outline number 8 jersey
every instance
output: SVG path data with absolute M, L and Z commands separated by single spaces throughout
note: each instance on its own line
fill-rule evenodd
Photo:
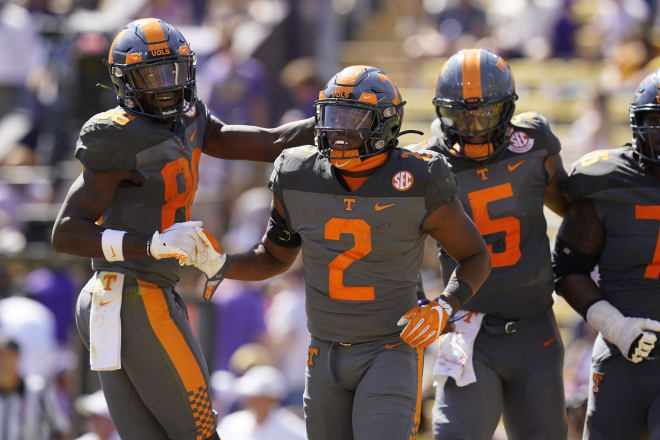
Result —
M 544 201 L 543 194 L 548 178 L 544 165 L 545 157 L 560 152 L 560 143 L 551 130 L 545 118 L 537 113 L 530 112 L 518 115 L 511 120 L 511 132 L 507 146 L 491 160 L 479 162 L 457 156 L 443 141 L 438 119 L 432 124 L 433 138 L 409 148 L 413 150 L 424 148 L 442 152 L 452 166 L 460 188 L 459 197 L 465 210 L 475 223 L 487 244 L 492 257 L 492 272 L 480 290 L 463 308 L 493 315 L 505 319 L 516 319 L 540 316 L 552 306 L 553 283 L 549 243 L 546 233 L 547 226 L 543 212 Z M 441 251 L 440 260 L 445 284 L 457 264 L 447 254 Z
M 128 114 L 120 107 L 95 115 L 83 125 L 76 147 L 75 155 L 85 168 L 98 172 L 113 170 L 129 170 L 141 180 L 140 186 L 123 182 L 118 187 L 114 198 L 98 223 L 105 228 L 139 233 L 149 237 L 157 230 L 161 231 L 175 223 L 189 220 L 198 180 L 198 168 L 208 116 L 207 107 L 199 100 L 196 105 L 187 113 L 178 118 L 171 131 L 162 123 Z M 161 285 L 173 287 L 178 280 L 180 267 L 175 259 L 156 260 L 149 256 L 118 262 L 109 262 L 101 258 L 92 259 L 92 269 L 97 270 L 115 271 Z
M 417 283 L 427 234 L 422 228 L 425 216 L 454 198 L 457 190 L 455 179 L 448 164 L 441 155 L 430 151 L 415 153 L 400 149 L 393 149 L 388 160 L 355 191 L 349 193 L 337 179 L 333 168 L 327 158 L 321 157 L 314 146 L 285 149 L 275 162 L 275 169 L 271 177 L 270 188 L 283 205 L 290 229 L 301 236 L 306 293 L 306 308 L 310 333 L 319 339 L 347 343 L 368 342 L 398 334 L 401 330 L 396 324 L 401 315 L 417 304 Z

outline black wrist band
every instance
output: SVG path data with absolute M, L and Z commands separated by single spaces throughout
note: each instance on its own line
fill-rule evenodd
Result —
M 454 277 L 451 277 L 448 282 L 443 295 L 452 295 L 458 300 L 461 308 L 473 295 L 473 292 L 470 286 L 465 282 Z
M 150 250 L 151 244 L 151 238 L 147 238 L 146 243 L 146 248 L 147 256 L 151 256 Z

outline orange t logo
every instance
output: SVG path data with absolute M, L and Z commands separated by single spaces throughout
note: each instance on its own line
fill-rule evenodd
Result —
M 594 392 L 598 392 L 599 390 L 599 386 L 600 382 L 602 382 L 604 378 L 604 374 L 598 373 L 594 373 L 593 376 L 593 390 Z
M 481 176 L 481 180 L 484 181 L 488 179 L 487 175 L 488 169 L 489 168 L 484 168 L 476 170 L 476 173 L 480 175 Z
M 344 200 L 345 206 L 346 211 L 352 211 L 352 207 L 356 200 L 354 199 L 349 198 L 345 198 Z
M 472 316 L 479 314 L 477 313 L 479 312 L 469 311 L 465 318 L 464 319 L 465 322 L 469 324 Z
M 108 291 L 111 290 L 111 283 L 117 279 L 117 275 L 115 274 L 108 274 L 104 276 L 103 279 L 105 281 L 105 285 L 104 290 Z
M 308 366 L 313 366 L 314 364 L 314 356 L 318 356 L 318 350 L 317 348 L 309 347 L 308 352 L 308 363 L 307 361 Z

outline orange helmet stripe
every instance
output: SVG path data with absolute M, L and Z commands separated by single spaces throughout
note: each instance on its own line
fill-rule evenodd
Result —
M 369 66 L 363 65 L 356 65 L 354 66 L 350 66 L 342 70 L 337 77 L 337 84 L 344 85 L 355 85 L 360 74 L 364 72 Z
M 378 77 L 384 82 L 389 82 L 392 87 L 394 95 L 394 97 L 392 101 L 392 104 L 397 105 L 401 103 L 401 97 L 396 86 L 390 78 L 384 74 L 378 73 Z
M 113 63 L 113 56 L 112 54 L 115 43 L 117 42 L 126 31 L 125 29 L 124 29 L 117 34 L 113 40 L 110 47 L 108 57 L 108 63 L 111 64 Z
M 147 41 L 149 50 L 165 49 L 168 47 L 163 29 L 159 21 L 154 18 L 147 18 L 145 19 L 138 20 L 139 26 L 142 30 Z
M 464 51 L 463 56 L 462 69 L 463 91 L 463 99 L 476 98 L 482 98 L 480 63 L 481 49 L 470 49 Z

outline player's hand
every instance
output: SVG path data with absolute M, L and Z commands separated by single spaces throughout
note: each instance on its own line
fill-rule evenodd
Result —
M 452 307 L 442 299 L 438 299 L 438 301 L 420 300 L 418 306 L 405 313 L 400 319 L 397 324 L 399 326 L 407 324 L 400 335 L 403 341 L 407 343 L 414 348 L 425 348 L 436 340 L 443 331 L 452 313 Z
M 587 321 L 601 332 L 604 338 L 618 347 L 622 355 L 628 360 L 634 363 L 638 363 L 648 358 L 656 343 L 658 337 L 652 332 L 660 332 L 660 322 L 646 318 L 625 317 L 607 301 L 598 301 L 587 309 Z
M 203 223 L 200 221 L 190 221 L 174 224 L 162 232 L 157 231 L 153 234 L 149 248 L 149 254 L 154 258 L 158 260 L 165 258 L 176 258 L 181 266 L 193 264 L 195 260 L 197 244 L 199 240 L 199 236 L 196 229 L 201 228 Z
M 226 261 L 226 253 L 222 252 L 218 242 L 212 234 L 198 226 L 195 231 L 198 238 L 198 245 L 196 249 L 196 257 L 193 266 L 206 274 L 208 278 L 211 278 L 222 269 Z
M 649 354 L 653 349 L 657 340 L 657 336 L 652 332 L 660 332 L 660 322 L 646 318 L 631 318 L 625 317 L 620 325 L 618 331 L 614 336 L 615 340 L 611 340 L 619 349 L 625 358 L 635 363 L 638 363 L 648 358 Z

